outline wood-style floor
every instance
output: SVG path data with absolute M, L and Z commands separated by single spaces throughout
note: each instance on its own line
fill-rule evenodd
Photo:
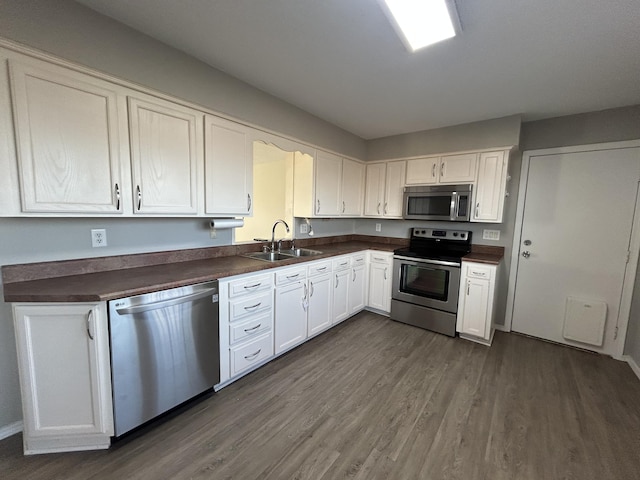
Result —
M 363 313 L 307 343 L 140 436 L 114 445 L 110 450 L 23 457 L 20 434 L 0 442 L 0 479 L 13 479 L 318 479 L 492 479 L 559 479 L 638 480 L 640 476 L 640 383 L 626 363 L 512 334 L 498 334 L 490 348 L 400 324 L 371 313 Z

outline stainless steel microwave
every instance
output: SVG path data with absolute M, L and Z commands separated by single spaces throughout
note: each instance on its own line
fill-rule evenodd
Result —
M 472 185 L 468 184 L 456 185 L 418 186 L 404 188 L 403 203 L 403 219 L 450 221 L 457 221 L 462 222 L 470 220 Z

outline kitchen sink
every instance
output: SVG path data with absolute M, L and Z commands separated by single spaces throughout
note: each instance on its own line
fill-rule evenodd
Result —
M 258 252 L 254 253 L 246 254 L 244 256 L 251 258 L 265 261 L 272 262 L 290 259 L 292 258 L 292 255 L 286 255 L 281 253 L 275 252 Z
M 295 248 L 297 249 L 290 250 L 286 250 L 281 254 L 294 257 L 303 257 L 319 255 L 323 253 L 323 252 L 315 250 L 300 248 Z

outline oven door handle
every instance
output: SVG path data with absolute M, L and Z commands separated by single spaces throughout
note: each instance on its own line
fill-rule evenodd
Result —
M 460 267 L 461 263 L 457 262 L 437 260 L 427 259 L 422 259 L 411 257 L 397 256 L 397 255 L 392 258 L 406 262 L 411 262 L 415 264 L 427 264 L 447 266 Z

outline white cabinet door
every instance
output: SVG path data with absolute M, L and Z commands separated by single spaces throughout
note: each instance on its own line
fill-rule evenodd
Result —
M 24 435 L 25 453 L 37 453 L 102 448 L 108 448 L 113 429 L 109 349 L 106 304 L 14 304 L 14 316 L 24 417 Z
M 401 218 L 403 213 L 403 192 L 405 181 L 406 161 L 387 162 L 386 173 L 385 201 L 383 208 L 383 213 L 385 217 Z
M 307 332 L 309 337 L 317 334 L 325 330 L 331 326 L 332 320 L 332 275 L 328 273 L 310 278 L 308 282 L 308 296 L 309 300 L 308 313 L 308 327 Z
M 249 127 L 210 115 L 205 115 L 205 210 L 206 214 L 247 216 L 252 214 L 253 169 L 253 136 Z
M 342 158 L 326 152 L 318 151 L 317 153 L 315 173 L 315 215 L 325 217 L 339 216 L 342 212 L 341 193 Z
M 430 157 L 426 158 L 411 159 L 407 161 L 406 180 L 406 185 L 425 185 L 437 183 L 438 179 L 440 159 L 439 157 Z
M 365 265 L 360 265 L 351 268 L 351 277 L 348 292 L 349 316 L 353 315 L 364 309 L 366 301 L 366 270 Z
M 362 215 L 363 206 L 365 166 L 361 163 L 347 159 L 343 159 L 342 170 L 342 215 L 351 216 L 358 216 Z
M 439 171 L 439 183 L 465 183 L 474 182 L 476 178 L 476 167 L 478 154 L 474 153 L 451 155 L 441 157 Z
M 481 153 L 478 166 L 478 177 L 474 195 L 475 201 L 471 220 L 477 222 L 491 222 L 500 223 L 502 220 L 506 186 L 507 164 L 507 159 L 504 151 Z
M 198 180 L 202 162 L 202 113 L 164 100 L 148 96 L 142 98 L 129 97 L 130 134 L 133 186 L 134 213 L 193 215 L 198 214 L 199 194 Z
M 275 297 L 275 324 L 274 328 L 275 340 L 275 351 L 276 355 L 304 341 L 307 335 L 307 314 L 305 301 L 307 301 L 307 287 L 305 282 L 296 282 L 294 283 L 277 287 Z
M 386 163 L 377 163 L 375 164 L 366 165 L 366 176 L 365 197 L 364 216 L 382 216 L 383 214 L 385 189 L 386 169 Z
M 372 259 L 370 264 L 368 306 L 385 312 L 390 312 L 391 286 L 391 280 L 390 276 L 391 270 L 391 265 L 384 257 L 380 256 L 380 260 L 376 261 Z M 374 257 L 375 253 L 371 255 Z
M 349 317 L 350 313 L 349 307 L 348 294 L 351 269 L 346 269 L 344 270 L 333 272 L 332 284 L 333 283 L 333 296 L 332 316 L 333 324 L 339 323 Z
M 485 337 L 487 322 L 491 320 L 487 318 L 489 301 L 489 290 L 490 282 L 486 280 L 467 278 L 465 283 L 461 307 L 461 319 L 460 332 L 478 337 Z
M 115 86 L 92 77 L 41 62 L 33 61 L 27 64 L 10 61 L 10 70 L 22 205 L 23 212 L 66 213 L 122 213 L 122 190 L 121 165 L 122 145 L 126 145 L 126 107 L 123 98 L 118 95 Z

